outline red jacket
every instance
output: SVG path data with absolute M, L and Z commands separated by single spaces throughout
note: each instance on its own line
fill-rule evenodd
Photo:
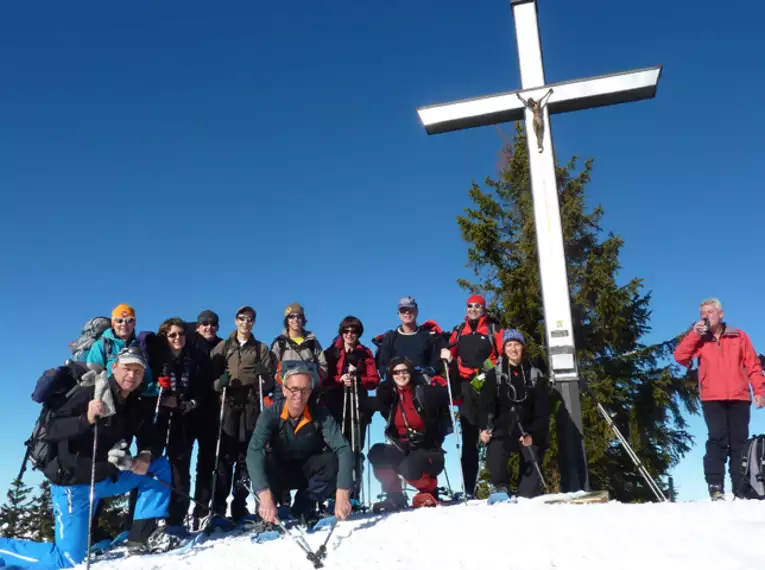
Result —
M 358 342 L 353 351 L 353 357 L 351 361 L 355 361 L 362 387 L 368 390 L 374 389 L 378 386 L 380 379 L 373 354 L 369 349 Z M 348 355 L 344 349 L 344 344 L 342 338 L 338 337 L 330 348 L 325 351 L 328 367 L 327 377 L 322 382 L 323 386 L 330 387 L 342 384 L 341 377 L 348 371 L 346 362 Z
M 711 334 L 700 336 L 693 330 L 680 342 L 674 353 L 675 361 L 684 366 L 689 366 L 694 356 L 699 358 L 699 373 L 700 395 L 702 401 L 727 400 L 741 400 L 750 401 L 750 383 L 756 396 L 765 396 L 765 379 L 759 359 L 748 336 L 744 332 L 727 325 L 718 342 Z
M 469 379 L 473 377 L 486 359 L 489 358 L 494 365 L 502 348 L 502 340 L 504 332 L 499 323 L 492 316 L 484 315 L 478 321 L 476 329 L 472 329 L 467 317 L 463 323 L 453 330 L 449 340 L 452 354 L 457 360 L 460 376 L 464 379 Z

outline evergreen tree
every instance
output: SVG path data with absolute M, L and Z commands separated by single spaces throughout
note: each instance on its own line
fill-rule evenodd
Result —
M 0 531 L 4 537 L 13 538 L 28 538 L 30 530 L 29 526 L 30 514 L 30 501 L 29 496 L 31 492 L 31 488 L 24 484 L 21 478 L 17 478 L 12 481 L 11 486 L 7 493 L 7 501 L 0 509 Z
M 650 293 L 643 293 L 642 279 L 634 278 L 621 285 L 617 280 L 622 239 L 611 233 L 604 234 L 600 224 L 605 211 L 599 206 L 589 210 L 585 203 L 585 189 L 592 176 L 593 160 L 586 160 L 582 166 L 575 156 L 567 164 L 556 167 L 558 189 L 580 378 L 589 384 L 652 475 L 659 480 L 680 460 L 693 443 L 681 411 L 699 413 L 694 379 L 683 375 L 670 356 L 677 339 L 649 347 L 640 342 L 650 330 Z M 475 183 L 468 193 L 474 205 L 457 218 L 463 239 L 468 243 L 468 266 L 474 270 L 477 281 L 458 280 L 463 289 L 484 294 L 491 310 L 506 327 L 518 328 L 528 337 L 527 354 L 544 372 L 548 367 L 544 351 L 545 330 L 526 136 L 518 125 L 513 140 L 505 142 L 498 179 L 486 178 L 483 189 Z M 592 489 L 607 489 L 620 501 L 653 500 L 652 493 L 596 409 L 592 400 L 586 394 L 582 400 L 585 445 Z M 561 403 L 557 391 L 551 391 L 551 443 L 544 465 L 546 480 L 553 490 L 560 488 L 555 417 Z
M 96 524 L 97 528 L 96 535 L 98 538 L 115 537 L 128 528 L 129 502 L 129 495 L 123 495 L 119 496 L 111 497 L 102 500 L 100 512 Z
M 45 480 L 39 485 L 39 494 L 32 501 L 30 507 L 30 537 L 34 540 L 42 542 L 53 542 L 55 533 L 55 527 L 51 495 L 51 490 L 49 481 Z

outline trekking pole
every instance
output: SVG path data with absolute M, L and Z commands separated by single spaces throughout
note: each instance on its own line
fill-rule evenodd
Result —
M 614 432 L 624 448 L 653 493 L 660 502 L 667 502 L 667 499 L 661 489 L 645 467 L 604 407 L 601 404 L 594 393 L 589 387 L 585 385 L 585 391 L 594 401 L 599 412 L 603 417 Z
M 444 360 L 444 364 L 450 405 L 450 415 L 452 420 L 453 428 L 455 435 L 455 443 L 459 458 L 460 458 L 460 467 L 461 483 L 463 495 L 463 501 L 467 504 L 467 497 L 464 473 L 461 461 L 462 454 L 461 443 L 462 432 L 461 431 L 461 422 L 458 421 L 453 411 L 454 404 L 449 371 L 448 361 Z
M 260 412 L 262 413 L 264 409 L 263 381 L 262 376 L 261 374 L 260 374 L 258 375 L 259 383 L 259 392 Z
M 367 492 L 369 504 L 369 508 L 371 509 L 373 503 L 372 499 L 371 484 L 371 472 L 372 470 L 371 465 L 369 462 L 369 456 L 371 436 L 371 417 L 370 422 L 367 426 L 366 451 L 367 475 Z
M 87 539 L 86 570 L 90 569 L 91 558 L 90 553 L 92 542 L 92 531 L 95 496 L 95 469 L 98 435 L 98 419 L 96 418 L 94 425 L 91 470 L 90 484 L 89 505 L 88 528 Z
M 307 559 L 313 564 L 315 569 L 323 568 L 323 564 L 319 556 L 312 549 L 303 535 L 294 533 L 283 524 L 277 516 L 274 524 L 286 535 L 290 537 L 303 552 L 307 555 Z M 257 494 L 255 494 L 255 502 L 257 507 L 260 508 L 260 500 Z
M 356 435 L 356 448 L 354 451 L 354 464 L 355 462 L 360 492 L 360 501 L 362 505 L 364 502 L 364 493 L 362 467 L 360 459 L 361 451 L 361 432 L 359 406 L 358 381 L 358 376 L 354 375 L 353 394 L 355 414 L 353 428 Z
M 326 559 L 327 553 L 327 549 L 326 547 L 338 523 L 336 518 L 331 527 L 327 536 L 322 545 L 318 548 L 316 552 L 316 556 L 321 560 Z
M 216 490 L 217 480 L 219 465 L 222 430 L 222 427 L 224 415 L 227 387 L 224 387 L 221 394 L 221 408 L 219 416 L 219 422 L 217 438 L 215 460 L 214 465 L 208 510 L 208 518 L 207 525 L 212 521 L 212 517 L 210 515 L 214 512 L 212 508 Z
M 532 462 L 539 477 L 541 483 L 544 488 L 545 492 L 549 492 L 549 488 L 545 480 L 537 458 L 536 453 L 532 449 L 521 444 L 523 449 L 524 446 L 528 451 L 531 458 Z M 519 420 L 517 424 L 523 436 L 527 433 L 523 428 Z
M 158 392 L 157 400 L 154 413 L 153 422 L 154 426 L 156 426 L 158 420 L 158 416 L 160 407 L 160 403 L 163 393 L 163 389 L 161 385 Z
M 173 416 L 175 412 L 170 411 L 168 416 L 168 420 L 166 432 L 165 445 L 165 455 L 169 455 L 168 447 L 169 447 L 170 436 Z

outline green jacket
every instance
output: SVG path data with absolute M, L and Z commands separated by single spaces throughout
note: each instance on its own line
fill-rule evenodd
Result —
M 307 405 L 302 418 L 294 430 L 288 418 L 286 403 L 282 406 L 274 405 L 267 408 L 260 414 L 248 447 L 247 460 L 247 468 L 252 481 L 253 490 L 257 493 L 269 487 L 265 469 L 266 448 L 280 462 L 305 462 L 309 457 L 322 453 L 327 447 L 337 455 L 338 461 L 337 489 L 352 489 L 353 482 L 352 452 L 338 425 L 325 407 L 320 405 Z

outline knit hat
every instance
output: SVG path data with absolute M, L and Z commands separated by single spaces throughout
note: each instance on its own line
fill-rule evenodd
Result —
M 502 344 L 503 348 L 508 342 L 512 341 L 516 341 L 520 343 L 525 347 L 526 343 L 525 339 L 523 335 L 519 330 L 515 329 L 507 329 L 504 331 Z
M 197 325 L 211 324 L 215 325 L 219 325 L 219 316 L 214 311 L 207 309 L 200 312 L 197 318 Z
M 113 310 L 111 316 L 112 319 L 119 318 L 131 317 L 135 318 L 135 310 L 130 306 L 126 304 L 118 304 Z
M 477 295 L 475 294 L 470 296 L 467 300 L 467 305 L 474 304 L 479 304 L 483 306 L 485 309 L 486 305 L 486 302 L 483 296 Z
M 285 316 L 288 316 L 290 314 L 298 314 L 305 317 L 305 312 L 303 307 L 299 303 L 295 302 L 287 306 L 285 310 Z

